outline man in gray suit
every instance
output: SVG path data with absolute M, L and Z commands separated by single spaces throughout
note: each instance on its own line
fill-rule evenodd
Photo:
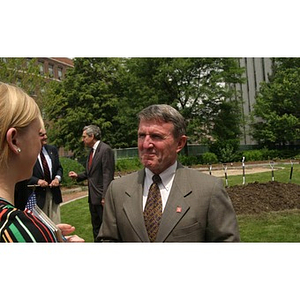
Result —
M 88 199 L 94 238 L 95 242 L 102 222 L 104 198 L 107 189 L 110 183 L 114 178 L 115 164 L 113 151 L 109 145 L 100 140 L 101 138 L 101 132 L 99 127 L 94 125 L 84 126 L 83 130 L 82 139 L 86 147 L 91 149 L 87 159 L 85 172 L 78 174 L 73 171 L 69 171 L 69 176 L 79 181 L 82 181 L 88 178 Z
M 146 242 L 152 241 L 159 242 L 216 242 L 225 241 L 238 242 L 240 239 L 236 216 L 231 201 L 224 188 L 222 180 L 182 166 L 177 160 L 178 154 L 187 142 L 185 120 L 177 110 L 167 105 L 152 105 L 139 112 L 138 147 L 140 159 L 145 168 L 137 172 L 113 181 L 110 185 L 105 196 L 106 201 L 104 207 L 103 222 L 97 239 L 101 241 Z M 151 190 L 156 184 L 158 191 Z

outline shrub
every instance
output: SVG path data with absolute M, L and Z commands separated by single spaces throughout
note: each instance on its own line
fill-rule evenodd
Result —
M 228 144 L 227 143 L 224 147 L 219 149 L 220 153 L 219 156 L 220 161 L 224 163 L 229 162 L 230 162 L 234 161 L 235 157 L 235 151 L 232 145 Z
M 70 186 L 74 185 L 74 180 L 69 177 L 68 174 L 70 171 L 74 171 L 77 173 L 83 172 L 85 169 L 81 164 L 74 160 L 69 158 L 64 157 L 60 157 L 60 162 L 63 168 L 63 175 L 62 182 L 61 184 L 65 186 Z
M 135 171 L 143 167 L 138 157 L 134 157 L 136 158 L 126 158 L 118 159 L 116 163 L 116 171 L 122 172 L 123 171 L 130 172 Z
M 280 158 L 280 151 L 278 150 L 269 150 L 265 148 L 261 150 L 263 154 L 263 159 L 266 160 L 274 160 Z
M 236 157 L 236 154 L 239 148 L 239 141 L 236 139 L 229 139 L 225 141 L 216 141 L 210 144 L 209 147 L 209 151 L 213 153 L 215 153 L 218 158 L 218 160 L 224 163 L 234 161 Z
M 262 151 L 263 150 L 248 150 L 243 152 L 243 156 L 245 157 L 246 161 L 259 161 L 264 160 L 264 155 Z
M 234 157 L 233 161 L 236 162 L 241 162 L 243 158 L 244 154 L 243 156 L 243 151 L 238 151 L 234 154 Z
M 198 160 L 197 156 L 188 156 L 180 154 L 179 153 L 178 159 L 182 164 L 182 165 L 186 166 L 190 166 L 198 164 Z
M 213 164 L 218 163 L 218 159 L 215 153 L 209 152 L 207 152 L 202 155 L 202 160 L 203 164 Z
M 283 149 L 285 150 L 280 150 L 280 157 L 283 159 L 287 159 L 297 157 L 295 156 L 299 155 L 299 150 L 295 149 L 297 150 L 293 149 Z
M 256 150 L 251 150 L 243 152 L 243 156 L 245 156 L 247 161 L 252 161 L 269 160 L 273 160 L 277 159 L 281 157 L 280 152 L 279 150 L 269 150 L 266 148 L 262 148 L 264 149 Z

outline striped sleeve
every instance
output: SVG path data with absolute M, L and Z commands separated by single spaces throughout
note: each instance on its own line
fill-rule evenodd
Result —
M 49 228 L 40 220 L 36 217 L 29 211 L 22 211 L 16 208 L 9 203 L 5 201 L 0 199 L 0 242 L 57 242 L 54 232 Z

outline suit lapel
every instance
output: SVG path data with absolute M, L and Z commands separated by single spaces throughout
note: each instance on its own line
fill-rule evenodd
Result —
M 143 194 L 144 170 L 145 169 L 138 171 L 137 177 L 137 181 L 130 185 L 128 187 L 125 192 L 125 196 L 127 197 L 124 202 L 123 207 L 126 215 L 129 221 L 142 242 L 149 242 L 148 236 L 144 222 L 142 203 Z
M 39 178 L 43 178 L 44 174 L 41 164 L 38 158 L 35 165 L 35 169 L 36 168 L 34 172 Z
M 192 190 L 185 174 L 185 170 L 180 164 L 177 170 L 167 203 L 165 208 L 163 214 L 156 241 L 158 242 L 162 242 L 165 240 L 176 225 L 189 209 L 190 208 L 186 201 L 185 202 L 185 197 L 190 194 Z
M 54 160 L 53 153 L 51 149 L 51 148 L 48 147 L 48 145 L 46 145 L 44 146 L 50 158 L 51 162 L 51 174 L 53 174 L 54 164 Z
M 182 165 L 179 164 L 170 193 L 162 218 L 156 241 L 161 243 L 165 240 L 176 225 L 189 209 L 190 208 L 185 199 L 185 197 L 192 192 L 190 185 L 186 176 L 185 170 Z M 139 171 L 138 172 L 136 180 L 125 189 L 125 200 L 123 206 L 126 215 L 129 221 L 142 242 L 149 242 L 149 240 L 144 221 L 142 204 L 143 192 L 143 185 L 145 173 L 144 169 Z

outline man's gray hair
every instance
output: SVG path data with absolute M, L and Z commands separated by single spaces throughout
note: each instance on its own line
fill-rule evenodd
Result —
M 88 136 L 92 136 L 90 135 L 94 134 L 94 138 L 97 140 L 100 140 L 101 138 L 101 131 L 99 127 L 95 125 L 88 125 L 83 128 L 83 132 L 84 130 Z
M 146 121 L 155 120 L 167 122 L 171 122 L 174 126 L 174 131 L 173 133 L 175 138 L 177 138 L 181 136 L 186 134 L 186 124 L 185 120 L 181 114 L 174 108 L 168 105 L 164 104 L 154 104 L 156 105 L 151 105 L 139 112 L 138 115 L 139 122 L 142 120 L 148 120 Z

